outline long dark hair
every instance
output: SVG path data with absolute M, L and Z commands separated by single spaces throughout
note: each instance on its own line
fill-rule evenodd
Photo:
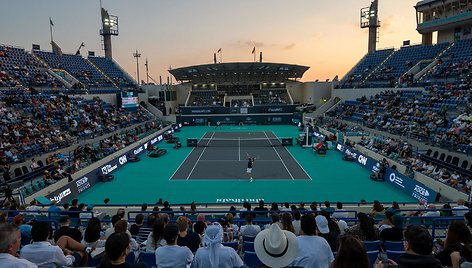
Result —
M 450 245 L 457 244 L 464 244 L 468 245 L 472 244 L 472 236 L 468 228 L 464 222 L 460 221 L 452 221 L 449 226 L 448 228 L 447 235 L 444 245 L 446 247 Z
M 359 221 L 359 226 L 362 233 L 367 241 L 371 241 L 379 239 L 378 238 L 378 234 L 374 226 L 374 220 L 368 215 L 364 213 L 360 212 L 361 213 L 358 213 L 357 217 Z
M 155 248 L 157 248 L 157 244 L 162 237 L 165 224 L 163 220 L 159 219 L 157 219 L 154 223 L 152 229 L 152 242 Z
M 357 237 L 348 235 L 340 237 L 339 246 L 336 257 L 332 264 L 331 264 L 330 268 L 369 268 L 370 266 L 369 257 L 368 259 L 367 253 L 361 241 Z
M 99 219 L 95 217 L 92 217 L 88 222 L 88 224 L 84 233 L 84 241 L 88 243 L 96 242 L 96 241 L 100 239 L 101 235 L 101 223 Z

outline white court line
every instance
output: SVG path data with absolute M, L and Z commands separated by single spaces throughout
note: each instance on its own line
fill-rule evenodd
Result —
M 183 164 L 192 153 L 197 147 L 193 147 L 191 151 L 181 163 L 178 168 L 177 168 L 169 179 L 169 181 L 170 181 L 181 167 Z M 205 136 L 207 132 L 205 132 L 200 139 L 201 139 Z M 198 146 L 198 143 L 197 144 Z
M 245 160 L 220 160 L 217 159 L 213 160 L 200 160 L 200 162 L 248 162 Z M 280 160 L 257 160 L 257 162 L 280 162 Z
M 290 171 L 289 170 L 284 162 L 275 148 L 270 140 L 266 132 L 265 131 L 263 132 L 269 141 L 272 146 L 272 147 L 278 156 L 280 160 L 289 174 L 293 181 L 294 179 L 294 178 Z
M 238 137 L 238 153 L 239 157 L 238 160 L 241 161 L 241 146 L 240 137 Z
M 211 136 L 206 145 L 206 146 L 201 153 L 199 157 L 195 163 L 186 180 L 189 180 L 190 177 L 197 165 L 205 151 L 208 145 L 211 141 L 211 140 L 215 134 L 215 132 L 213 132 L 212 136 Z
M 305 173 L 309 178 L 310 180 L 314 180 L 311 177 L 297 160 L 286 147 L 282 147 L 286 150 L 284 151 L 287 151 L 296 162 L 299 166 Z M 275 133 L 272 132 L 273 135 L 276 136 Z

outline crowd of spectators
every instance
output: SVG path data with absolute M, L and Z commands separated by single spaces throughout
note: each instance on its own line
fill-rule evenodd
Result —
M 248 107 L 252 106 L 252 99 L 235 99 L 231 100 L 231 107 Z
M 145 110 L 140 107 L 135 111 L 131 112 L 113 106 L 98 98 L 90 100 L 67 95 L 44 95 L 32 93 L 25 89 L 23 90 L 16 90 L 12 93 L 8 94 L 0 91 L 0 97 L 3 104 L 0 110 L 0 128 L 2 133 L 0 140 L 1 156 L 6 158 L 7 162 L 18 162 L 29 156 L 27 152 L 43 153 L 67 146 L 74 142 L 77 138 L 93 137 L 114 131 L 124 127 L 151 119 L 151 115 Z
M 417 139 L 421 141 L 467 153 L 472 146 L 472 107 L 470 103 L 472 96 L 471 90 L 463 89 L 470 85 L 472 80 L 471 79 L 458 85 L 450 85 L 445 88 L 431 87 L 422 97 L 416 96 L 410 99 L 403 97 L 402 92 L 387 91 L 376 95 L 369 99 L 365 97 L 360 98 L 355 105 L 350 103 L 342 105 L 330 114 L 349 120 L 355 119 L 370 128 L 375 128 L 395 134 Z M 459 100 L 461 105 L 451 103 Z
M 218 95 L 216 91 L 192 91 L 193 100 L 192 101 L 192 106 L 223 106 L 223 98 L 219 95 Z
M 405 141 L 400 139 L 371 137 L 362 136 L 358 144 L 370 150 L 380 154 L 390 159 L 406 166 L 406 170 L 404 175 L 412 179 L 415 179 L 415 172 L 418 172 L 466 193 L 470 193 L 472 186 L 472 178 L 464 174 L 460 174 L 455 170 L 445 168 L 421 159 L 418 153 L 414 152 L 412 145 Z M 349 129 L 347 124 L 334 120 L 325 121 L 325 128 L 345 132 Z M 393 167 L 394 165 L 384 158 L 383 163 L 384 165 Z M 346 144 L 354 148 L 355 143 L 348 140 L 347 139 Z
M 100 219 L 104 217 L 102 213 L 74 199 L 71 206 L 65 205 L 60 209 L 55 203 L 48 208 L 49 212 L 57 214 L 60 227 L 53 229 L 48 222 L 32 220 L 27 222 L 25 213 L 15 213 L 12 203 L 3 204 L 8 211 L 0 216 L 0 265 L 24 265 L 20 267 L 32 267 L 52 265 L 67 266 L 88 266 L 92 263 L 107 267 L 111 264 L 125 264 L 129 267 L 146 267 L 132 260 L 140 260 L 140 254 L 154 253 L 155 263 L 159 267 L 177 267 L 189 265 L 193 267 L 243 267 L 246 254 L 250 254 L 249 245 L 262 263 L 270 267 L 278 264 L 301 267 L 348 267 L 352 264 L 365 263 L 361 267 L 384 267 L 381 259 L 375 260 L 368 257 L 366 248 L 372 243 L 379 242 L 374 251 L 389 249 L 387 243 L 403 241 L 402 249 L 398 249 L 400 256 L 388 260 L 390 267 L 442 267 L 455 265 L 459 262 L 472 262 L 472 237 L 470 230 L 472 223 L 472 214 L 469 210 L 468 203 L 459 199 L 455 207 L 447 209 L 437 209 L 435 205 L 421 201 L 415 211 L 402 211 L 396 202 L 385 208 L 379 201 L 374 201 L 371 213 L 358 212 L 356 220 L 346 222 L 348 213 L 339 201 L 334 209 L 327 200 L 319 210 L 316 202 L 310 206 L 310 210 L 305 209 L 303 202 L 298 206 L 285 204 L 281 210 L 272 211 L 278 204 L 272 204 L 269 210 L 262 201 L 254 210 L 248 202 L 238 211 L 233 206 L 226 215 L 215 219 L 206 217 L 194 206 L 188 211 L 184 208 L 175 213 L 168 202 L 160 201 L 149 211 L 147 204 L 143 204 L 141 211 L 132 218 L 126 219 L 126 212 L 121 207 L 111 218 L 110 225 Z M 405 225 L 405 217 L 450 217 L 452 213 L 458 218 L 450 223 L 445 239 L 434 241 L 427 228 L 417 225 Z M 87 227 L 79 229 L 71 223 L 76 218 L 80 218 Z M 39 212 L 35 202 L 25 209 L 33 214 Z M 245 222 L 233 223 L 234 218 L 245 217 Z M 270 216 L 272 220 L 268 225 L 261 225 Z M 84 217 L 91 212 L 101 217 Z M 47 248 L 47 253 L 37 254 Z M 355 257 L 348 253 L 356 253 Z

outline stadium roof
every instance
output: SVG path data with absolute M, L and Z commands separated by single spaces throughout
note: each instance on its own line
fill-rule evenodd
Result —
M 177 80 L 182 82 L 201 83 L 223 83 L 227 82 L 234 83 L 259 82 L 264 82 L 285 81 L 289 79 L 300 79 L 309 68 L 310 67 L 297 65 L 278 63 L 242 62 L 236 62 L 232 63 L 225 63 L 198 65 L 168 70 Z

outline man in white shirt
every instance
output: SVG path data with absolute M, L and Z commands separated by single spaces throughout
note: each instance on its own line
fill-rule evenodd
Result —
M 50 227 L 48 222 L 40 221 L 34 223 L 31 232 L 33 243 L 25 246 L 22 248 L 20 253 L 21 257 L 32 262 L 40 267 L 74 266 L 81 266 L 82 258 L 86 264 L 85 246 L 82 245 L 69 237 L 65 236 L 58 241 L 56 246 L 51 245 L 48 241 L 50 237 Z M 69 248 L 64 247 L 62 248 L 57 245 L 62 245 L 66 244 Z M 70 251 L 74 249 L 78 250 L 80 247 L 80 251 Z
M 261 231 L 261 229 L 259 225 L 255 225 L 252 223 L 253 219 L 253 217 L 252 213 L 248 213 L 246 216 L 246 224 L 241 226 L 240 229 L 240 236 L 243 237 L 243 236 L 254 237 Z
M 345 209 L 343 209 L 343 205 L 342 203 L 338 201 L 336 205 L 337 207 L 333 213 L 331 217 L 337 219 L 341 219 L 348 218 L 348 211 L 347 213 Z
M 15 226 L 8 223 L 0 224 L 0 267 L 19 268 L 37 268 L 37 265 L 29 261 L 24 259 L 20 259 L 16 257 L 21 244 L 21 235 L 19 229 Z
M 310 214 L 308 214 L 301 217 L 301 229 L 300 236 L 297 237 L 298 245 L 298 253 L 294 261 L 290 264 L 293 266 L 308 267 L 317 268 L 328 268 L 333 261 L 334 257 L 330 247 L 327 241 L 323 238 L 315 235 L 316 230 L 314 217 Z
M 463 217 L 465 213 L 467 213 L 469 208 L 465 206 L 465 200 L 461 199 L 460 198 L 457 202 L 457 205 L 459 206 L 453 207 L 453 214 L 458 217 Z
M 155 254 L 157 267 L 164 268 L 185 268 L 192 263 L 194 256 L 188 247 L 181 247 L 177 245 L 177 238 L 179 235 L 179 231 L 178 227 L 176 223 L 168 223 L 165 227 L 163 231 L 163 237 L 166 241 L 167 245 L 156 248 Z
M 429 204 L 427 207 L 428 210 L 430 210 L 426 212 L 421 215 L 423 217 L 440 217 L 440 213 L 437 209 L 436 211 L 436 206 L 433 204 Z

